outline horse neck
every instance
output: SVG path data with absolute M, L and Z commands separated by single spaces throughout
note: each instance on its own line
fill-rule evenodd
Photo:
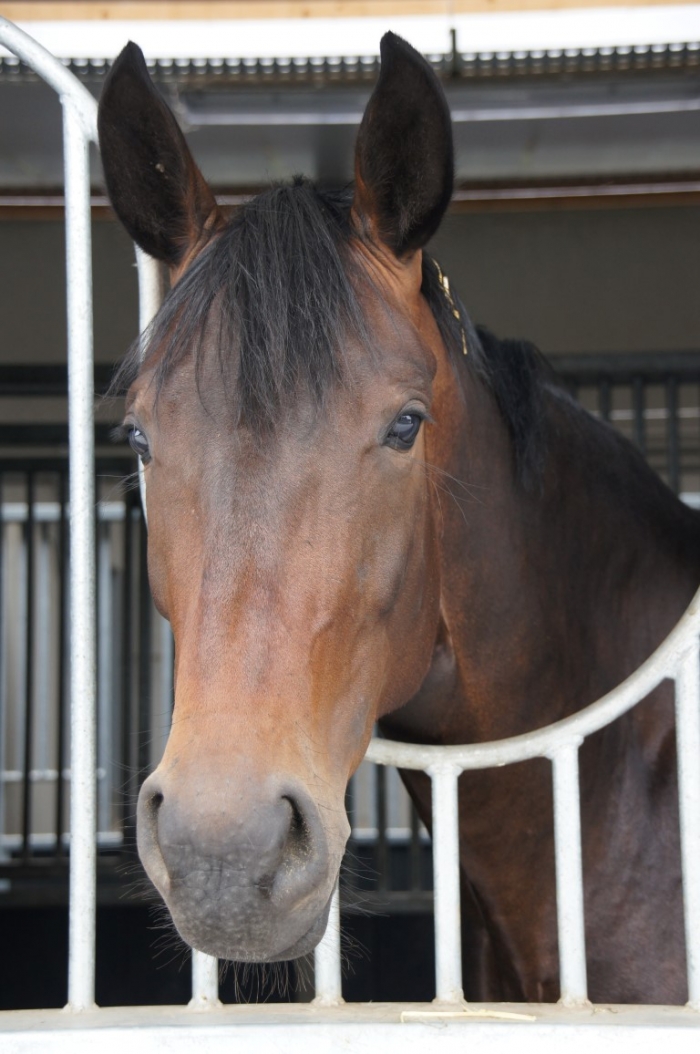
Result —
M 440 479 L 453 498 L 435 492 L 438 521 L 442 520 L 441 567 L 442 626 L 436 650 L 437 665 L 426 680 L 427 695 L 432 695 L 430 725 L 438 740 L 477 741 L 517 734 L 556 720 L 587 705 L 632 672 L 673 627 L 700 581 L 700 518 L 678 502 L 630 445 L 560 394 L 544 394 L 547 442 L 541 479 L 527 488 L 517 477 L 509 434 L 494 402 L 480 383 L 471 377 L 460 392 L 461 428 L 456 426 Z M 411 724 L 426 711 L 418 694 Z

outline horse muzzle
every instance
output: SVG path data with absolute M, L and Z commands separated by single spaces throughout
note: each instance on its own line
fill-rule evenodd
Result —
M 312 950 L 325 932 L 331 897 L 349 828 L 343 807 L 338 810 L 320 807 L 298 779 L 256 778 L 250 772 L 232 782 L 231 777 L 183 779 L 182 772 L 172 782 L 158 770 L 144 782 L 138 801 L 137 827 L 138 851 L 149 877 L 163 897 L 181 937 L 194 948 L 220 958 L 251 962 L 266 962 L 295 958 Z

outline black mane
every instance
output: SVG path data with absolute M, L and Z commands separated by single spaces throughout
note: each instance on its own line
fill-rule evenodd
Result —
M 145 357 L 160 348 L 156 378 L 159 388 L 182 357 L 192 352 L 199 357 L 205 327 L 214 315 L 212 308 L 216 300 L 220 331 L 216 336 L 224 379 L 236 392 L 234 411 L 238 420 L 258 434 L 273 430 L 280 412 L 301 391 L 310 392 L 320 404 L 325 394 L 343 375 L 343 339 L 352 335 L 371 351 L 372 343 L 357 292 L 368 279 L 360 273 L 349 251 L 353 232 L 350 224 L 351 188 L 328 192 L 301 178 L 263 192 L 237 210 L 226 228 L 200 255 L 171 290 L 146 334 Z M 498 340 L 486 330 L 474 328 L 461 304 L 458 322 L 442 287 L 435 263 L 424 253 L 422 288 L 449 351 L 479 376 L 493 394 L 513 441 L 519 475 L 526 481 L 537 475 L 541 459 L 541 383 L 544 361 L 532 344 Z M 142 345 L 137 341 L 117 373 L 112 390 L 124 390 L 136 376 L 142 361 Z M 237 348 L 238 376 L 228 379 L 225 349 Z M 464 360 L 460 324 L 465 332 L 470 355 Z
M 428 256 L 424 254 L 422 292 L 428 301 L 446 346 L 453 356 L 464 361 L 492 393 L 511 438 L 518 478 L 527 486 L 536 486 L 542 472 L 546 445 L 546 416 L 544 404 L 544 391 L 547 386 L 558 383 L 551 367 L 533 343 L 520 340 L 501 340 L 484 327 L 474 327 L 458 296 L 456 302 L 461 317 L 458 321 L 442 287 L 437 266 Z M 468 355 L 464 359 L 461 328 L 466 336 Z

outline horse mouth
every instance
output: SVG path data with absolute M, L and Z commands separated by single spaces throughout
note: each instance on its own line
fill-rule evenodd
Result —
M 328 922 L 331 900 L 329 896 L 320 912 L 316 914 L 308 928 L 300 927 L 294 913 L 276 919 L 267 917 L 264 925 L 255 925 L 261 920 L 248 916 L 243 924 L 217 911 L 216 916 L 206 913 L 195 918 L 189 912 L 180 910 L 169 904 L 172 919 L 179 934 L 184 941 L 196 950 L 223 960 L 248 963 L 266 963 L 287 961 L 299 958 L 311 952 L 323 938 Z
M 331 902 L 330 898 L 323 910 L 306 934 L 283 952 L 269 958 L 267 962 L 286 961 L 299 958 L 313 951 L 323 938 L 327 927 Z

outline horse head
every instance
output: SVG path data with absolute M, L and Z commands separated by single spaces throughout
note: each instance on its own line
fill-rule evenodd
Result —
M 440 515 L 425 465 L 438 461 L 441 438 L 455 416 L 455 357 L 445 350 L 450 340 L 463 350 L 454 305 L 422 248 L 436 231 L 451 196 L 453 164 L 449 110 L 433 69 L 403 40 L 388 33 L 383 39 L 381 72 L 357 136 L 355 189 L 333 194 L 302 180 L 266 191 L 226 218 L 194 162 L 172 114 L 152 85 L 140 50 L 130 43 L 116 61 L 104 87 L 98 120 L 106 184 L 116 213 L 138 246 L 169 266 L 173 286 L 147 336 L 143 361 L 134 357 L 124 425 L 143 465 L 147 494 L 149 579 L 156 607 L 172 625 L 175 642 L 175 700 L 172 727 L 162 761 L 143 785 L 138 804 L 138 847 L 144 865 L 186 942 L 212 955 L 246 961 L 290 959 L 309 951 L 322 937 L 349 828 L 343 801 L 347 783 L 362 758 L 376 720 L 412 699 L 429 670 L 440 625 Z M 436 322 L 435 297 L 444 299 L 443 324 Z

